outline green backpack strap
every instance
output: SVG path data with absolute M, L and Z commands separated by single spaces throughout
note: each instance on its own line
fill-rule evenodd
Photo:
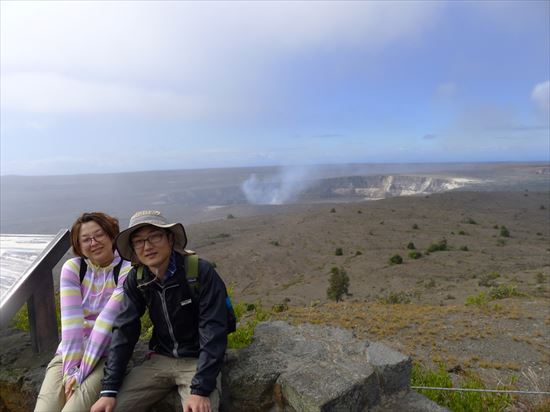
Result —
M 136 278 L 138 282 L 142 280 L 143 278 L 143 266 L 141 265 L 139 265 L 137 269 Z
M 190 286 L 195 297 L 198 297 L 200 292 L 200 284 L 198 276 L 198 270 L 199 258 L 197 254 L 186 255 L 186 276 L 189 286 Z

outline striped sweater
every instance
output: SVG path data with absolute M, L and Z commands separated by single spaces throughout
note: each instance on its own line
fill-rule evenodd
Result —
M 124 262 L 119 273 L 118 285 L 115 284 L 113 268 L 120 262 L 121 258 L 116 254 L 113 261 L 108 267 L 100 267 L 87 260 L 88 268 L 81 285 L 79 272 L 80 266 L 80 258 L 69 259 L 63 266 L 61 271 L 60 284 L 61 325 L 62 333 L 61 342 L 57 350 L 57 354 L 61 354 L 63 359 L 63 384 L 70 377 L 75 376 L 77 385 L 81 384 L 93 370 L 101 358 L 106 356 L 111 339 L 112 327 L 113 322 L 120 309 L 123 293 L 123 284 L 131 267 L 130 262 Z

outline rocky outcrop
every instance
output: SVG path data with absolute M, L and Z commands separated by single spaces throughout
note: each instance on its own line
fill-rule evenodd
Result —
M 409 390 L 412 359 L 380 343 L 371 343 L 356 339 L 352 332 L 336 328 L 316 326 L 308 324 L 293 326 L 281 321 L 258 324 L 252 345 L 245 349 L 229 352 L 222 376 L 223 411 L 278 412 L 322 412 L 335 411 L 358 412 L 370 410 L 387 411 L 397 410 L 420 411 L 446 411 L 422 396 Z
M 398 175 L 374 175 L 372 176 L 349 176 L 336 178 L 322 179 L 301 194 L 302 198 L 311 200 L 318 199 L 336 199 L 340 198 L 349 199 L 377 199 L 396 196 L 403 196 L 436 193 L 443 192 L 474 184 L 479 182 L 470 179 L 458 178 L 441 178 L 430 176 Z
M 411 359 L 381 343 L 362 341 L 355 338 L 352 332 L 336 328 L 306 324 L 293 326 L 281 321 L 261 323 L 257 326 L 253 342 L 248 348 L 228 351 L 222 374 L 222 412 L 301 412 L 426 411 L 441 412 L 446 410 L 419 394 L 409 390 L 411 367 Z M 36 359 L 36 365 L 22 360 L 21 346 L 13 345 L 12 349 L 2 354 L 2 372 L 0 382 L 0 405 L 3 411 L 20 412 L 32 410 L 48 360 L 45 356 Z M 182 408 L 176 390 L 154 408 L 151 412 L 180 412 Z M 146 346 L 142 342 L 135 351 L 133 365 L 139 364 L 146 352 Z M 19 334 L 11 336 L 20 342 L 25 340 L 24 335 Z

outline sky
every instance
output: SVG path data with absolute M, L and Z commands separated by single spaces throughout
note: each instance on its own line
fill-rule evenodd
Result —
M 406 1 L 208 2 L 150 1 L 0 1 L 0 175 L 46 175 L 243 166 L 366 163 L 520 161 L 550 161 L 550 1 Z

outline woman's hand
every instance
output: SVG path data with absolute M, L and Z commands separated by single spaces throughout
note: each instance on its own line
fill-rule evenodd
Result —
M 76 383 L 76 377 L 72 376 L 73 377 L 68 378 L 65 384 L 64 390 L 66 402 L 68 402 L 71 396 L 73 395 Z

